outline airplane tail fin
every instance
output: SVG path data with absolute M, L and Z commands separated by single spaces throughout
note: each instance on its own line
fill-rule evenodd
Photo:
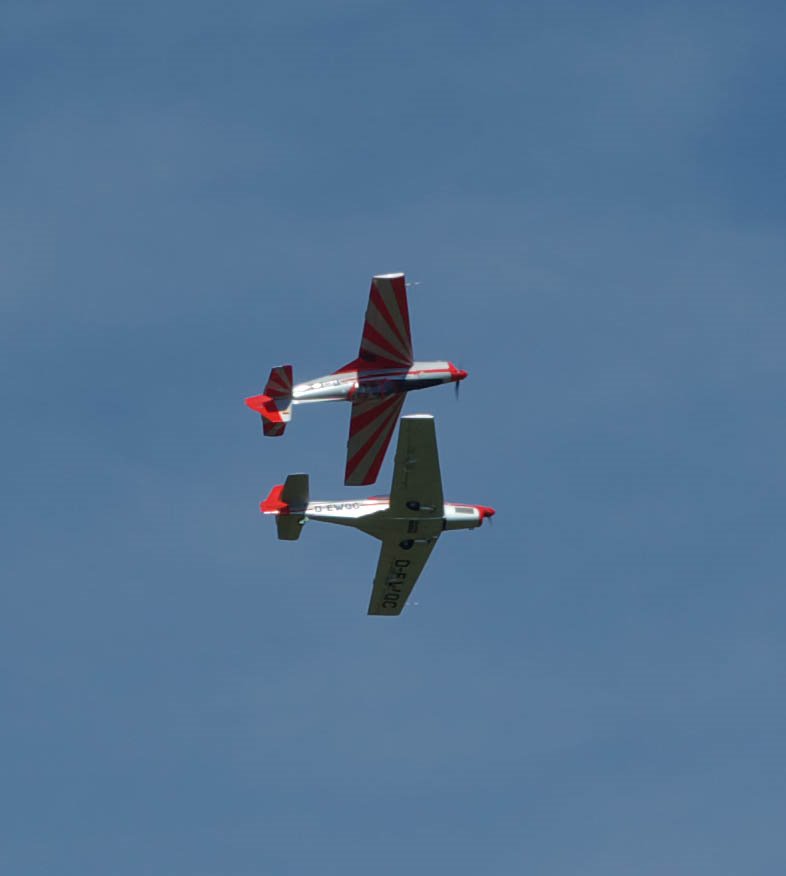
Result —
M 260 414 L 262 420 L 264 435 L 274 437 L 283 435 L 287 424 L 291 420 L 293 373 L 291 364 L 272 368 L 263 394 L 246 398 L 245 403 L 248 407 Z
M 282 540 L 298 540 L 306 519 L 305 512 L 309 499 L 309 476 L 305 474 L 293 474 L 288 476 L 284 484 L 274 486 L 265 500 L 260 503 L 260 509 L 263 513 L 276 515 L 278 538 Z

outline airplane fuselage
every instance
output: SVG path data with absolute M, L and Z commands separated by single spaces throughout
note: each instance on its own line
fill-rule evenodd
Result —
M 493 515 L 495 511 L 487 506 L 444 502 L 444 513 L 430 517 L 422 515 L 392 515 L 389 510 L 390 506 L 388 497 L 373 497 L 366 499 L 354 499 L 330 501 L 309 501 L 305 508 L 292 509 L 291 513 L 316 521 L 348 526 L 359 529 L 374 537 L 381 539 L 390 534 L 399 534 L 403 542 L 432 540 L 445 530 L 472 529 L 481 526 L 485 518 Z
M 292 391 L 292 404 L 298 404 L 329 401 L 354 401 L 366 399 L 376 399 L 462 380 L 467 374 L 446 360 L 445 361 L 415 362 L 408 368 L 388 368 L 341 371 L 295 385 Z

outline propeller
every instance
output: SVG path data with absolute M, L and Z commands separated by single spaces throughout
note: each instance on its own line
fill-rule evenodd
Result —
M 458 375 L 459 379 L 454 380 L 454 387 L 455 397 L 458 402 L 460 394 L 460 384 L 467 376 L 467 372 L 461 369 L 458 369 Z

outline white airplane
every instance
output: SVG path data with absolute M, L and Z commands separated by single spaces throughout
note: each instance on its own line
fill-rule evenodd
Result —
M 369 615 L 396 615 L 400 614 L 441 533 L 446 530 L 477 528 L 496 511 L 488 506 L 444 502 L 433 416 L 420 414 L 401 418 L 390 496 L 359 500 L 309 501 L 309 478 L 307 474 L 291 474 L 285 483 L 274 487 L 260 506 L 262 513 L 275 515 L 279 540 L 297 540 L 307 519 L 354 527 L 381 540 L 382 545 L 368 610 Z
M 467 372 L 446 361 L 414 362 L 404 273 L 374 276 L 372 282 L 358 357 L 331 374 L 293 386 L 293 373 L 291 364 L 272 368 L 263 394 L 245 398 L 246 405 L 261 415 L 265 436 L 281 436 L 291 418 L 292 405 L 329 401 L 350 401 L 352 405 L 345 474 L 345 485 L 367 485 L 375 482 L 407 392 L 450 382 L 457 384 L 467 377 Z

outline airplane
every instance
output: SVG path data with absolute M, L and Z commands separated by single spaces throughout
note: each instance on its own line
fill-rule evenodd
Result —
M 496 511 L 488 506 L 444 502 L 434 422 L 432 415 L 416 414 L 401 418 L 390 495 L 358 500 L 314 501 L 309 500 L 309 476 L 305 474 L 290 474 L 285 483 L 274 486 L 265 500 L 260 503 L 260 510 L 265 514 L 275 515 L 279 540 L 297 540 L 307 519 L 353 527 L 381 540 L 382 544 L 367 614 L 393 616 L 400 614 L 441 533 L 447 530 L 477 528 Z
M 405 278 L 403 272 L 373 276 L 358 357 L 330 374 L 294 386 L 292 365 L 277 366 L 272 369 L 263 393 L 245 399 L 245 404 L 261 416 L 264 435 L 274 437 L 283 435 L 294 404 L 334 401 L 350 401 L 352 405 L 344 483 L 349 486 L 373 484 L 376 480 L 407 392 L 454 381 L 458 393 L 459 382 L 467 378 L 467 372 L 446 361 L 415 362 L 413 357 Z

